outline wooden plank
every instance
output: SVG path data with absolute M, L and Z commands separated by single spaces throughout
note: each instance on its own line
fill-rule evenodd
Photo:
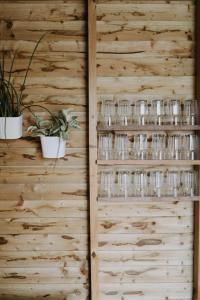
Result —
M 200 160 L 160 160 L 99 160 L 97 161 L 98 165 L 106 166 L 106 165 L 110 166 L 119 165 L 142 165 L 162 166 L 166 166 L 167 165 L 174 166 L 172 165 L 181 166 L 200 165 Z
M 37 234 L 41 234 L 45 233 L 50 234 L 71 234 L 69 233 L 76 234 L 87 234 L 87 220 L 83 218 L 72 218 L 68 217 L 68 218 L 31 218 L 20 218 L 0 219 L 1 234 L 30 234 L 32 233 Z
M 98 223 L 98 233 L 102 234 L 111 233 L 127 234 L 130 233 L 140 233 L 142 234 L 147 233 L 151 234 L 158 233 L 171 233 L 169 232 L 178 233 L 193 233 L 193 216 L 184 217 L 178 216 L 180 217 L 152 217 L 154 218 L 148 217 L 144 218 L 140 217 L 135 217 L 134 219 L 129 217 L 125 218 L 121 218 L 112 216 L 112 217 L 103 218 L 99 218 Z
M 188 125 L 160 125 L 162 126 L 156 125 L 145 125 L 143 126 L 136 124 L 126 126 L 114 125 L 110 126 L 106 126 L 99 124 L 97 128 L 98 131 L 125 131 L 123 132 L 132 131 L 181 131 L 200 131 L 200 125 L 196 125 L 192 126 Z
M 128 251 L 143 250 L 173 250 L 186 249 L 191 250 L 192 248 L 193 234 L 175 234 L 171 233 L 169 234 L 124 234 L 118 235 L 120 234 L 98 234 L 98 241 L 99 251 L 104 250 L 111 251 L 115 250 L 116 251 L 125 251 L 130 250 Z
M 88 80 L 89 110 L 89 175 L 90 181 L 89 179 L 90 192 L 89 190 L 90 198 L 90 207 L 89 211 L 90 217 L 90 287 L 91 299 L 99 300 L 98 274 L 98 256 L 97 251 L 98 247 L 97 238 L 97 187 L 97 167 L 96 163 L 97 155 L 97 135 L 96 131 L 97 121 L 97 106 L 96 83 L 96 0 L 88 0 L 88 66 L 89 76 Z
M 151 57 L 151 59 L 145 57 L 141 58 L 127 57 L 122 55 L 114 54 L 110 54 L 108 59 L 107 55 L 102 55 L 101 53 L 101 57 L 97 57 L 97 74 L 101 77 L 105 76 L 111 77 L 136 76 L 183 76 L 181 75 L 190 76 L 194 74 L 193 65 L 193 58 L 164 58 L 160 57 L 157 58 Z M 54 71 L 56 73 L 56 67 Z
M 147 283 L 155 283 L 160 282 L 165 283 L 163 282 L 170 283 L 168 282 L 179 283 L 192 283 L 192 267 L 182 266 L 167 266 L 163 267 L 151 266 L 139 266 L 121 267 L 123 266 L 117 267 L 113 265 L 109 267 L 100 268 L 99 273 L 99 279 L 101 283 L 130 283 L 130 285 L 134 285 L 134 283 L 144 283 L 144 285 Z M 1 271 L 0 273 L 0 281 L 1 279 Z
M 200 298 L 200 203 L 198 202 L 194 204 L 194 246 L 193 277 L 193 299 L 195 300 L 199 300 Z M 194 3 L 196 4 L 195 17 L 195 42 L 196 40 L 195 49 L 195 95 L 198 100 L 200 100 L 200 82 L 199 84 L 200 76 L 200 69 L 199 71 L 200 63 L 200 41 L 199 37 L 200 25 L 200 4 L 198 0 Z M 200 189 L 200 180 L 198 180 L 199 182 L 199 191 Z M 200 171 L 200 168 L 197 169 Z M 200 108 L 200 103 L 199 106 Z
M 176 21 L 192 20 L 193 16 L 193 6 L 190 0 L 186 2 L 184 1 L 175 2 L 173 1 L 167 3 L 163 1 L 159 3 L 157 3 L 154 1 L 144 3 L 144 2 L 129 1 L 129 3 L 124 2 L 122 3 L 116 3 L 114 4 L 108 1 L 102 3 L 98 3 L 97 8 L 97 20 L 106 21 L 121 21 L 146 20 L 165 21 L 165 20 L 169 21 L 178 20 Z
M 156 217 L 161 216 L 165 217 L 170 216 L 189 216 L 193 215 L 193 206 L 192 202 L 181 202 L 177 201 L 171 202 L 161 202 L 159 203 L 155 202 L 147 203 L 139 201 L 136 203 L 132 203 L 128 205 L 124 205 L 123 203 L 103 203 L 99 202 L 99 211 L 98 213 L 101 218 L 105 218 L 109 216 L 120 217 L 132 217 L 132 218 L 140 216 L 141 217 Z
M 42 184 L 49 183 L 53 184 L 60 183 L 66 183 L 64 184 L 70 183 L 74 184 L 78 182 L 81 184 L 86 184 L 88 176 L 87 167 L 73 166 L 72 167 L 68 166 L 64 168 L 56 166 L 55 170 L 52 170 L 52 167 L 39 168 L 35 168 L 35 166 L 21 167 L 7 166 L 9 167 L 0 167 L 0 184 L 12 184 L 31 183 L 44 183 Z
M 147 41 L 151 40 L 152 42 L 157 41 L 168 41 L 174 40 L 178 41 L 183 40 L 193 40 L 193 26 L 191 21 L 185 21 L 181 22 L 173 21 L 129 21 L 126 22 L 122 21 L 97 21 L 97 40 L 100 41 Z
M 137 284 L 124 283 L 118 284 L 120 283 L 114 284 L 107 284 L 105 283 L 100 285 L 100 300 L 122 300 L 120 299 L 129 300 L 138 300 L 138 296 L 142 300 L 162 300 L 166 299 L 179 300 L 187 300 L 191 299 L 191 284 L 187 283 L 169 283 L 159 283 L 159 289 L 157 283 L 141 284 L 143 283 Z
M 85 53 L 86 48 L 86 44 L 85 41 L 80 41 L 76 42 L 75 40 L 64 41 L 60 40 L 59 41 L 41 42 L 39 47 L 40 51 L 44 52 L 63 52 L 61 51 L 72 52 Z M 0 51 L 5 50 L 14 51 L 19 49 L 20 51 L 27 52 L 32 52 L 35 45 L 35 41 L 20 41 L 4 40 L 0 45 Z
M 182 94 L 187 91 L 192 89 L 193 83 L 193 77 L 189 76 L 172 77 L 174 76 L 166 77 L 167 76 L 159 77 L 158 76 L 152 77 L 153 76 L 146 77 L 139 78 L 141 77 L 121 77 L 117 78 L 113 77 L 98 77 L 98 92 L 99 94 L 108 92 L 113 93 L 140 93 L 141 96 L 143 93 L 147 93 L 157 95 L 163 92 L 167 91 L 169 96 L 170 95 L 174 96 L 175 90 L 177 94 Z
M 154 267 L 155 266 L 162 266 L 163 268 L 166 266 L 190 266 L 192 269 L 193 261 L 192 263 L 193 257 L 193 251 L 186 250 L 182 250 L 173 250 L 151 251 L 140 251 L 142 250 L 134 251 L 101 251 L 99 254 L 99 264 L 100 268 L 115 266 L 116 267 L 123 267 L 150 266 Z
M 74 199 L 85 199 L 87 196 L 87 184 L 70 184 L 60 183 L 52 185 L 51 183 L 47 184 L 39 183 L 33 184 L 29 183 L 27 184 L 21 183 L 19 184 L 0 184 L 0 203 L 2 199 L 3 200 L 21 200 L 22 202 L 28 200 L 53 200 L 57 199 L 61 200 Z
M 183 197 L 179 196 L 179 197 L 139 197 L 130 197 L 126 198 L 118 197 L 108 198 L 98 197 L 98 201 L 100 202 L 107 203 L 122 203 L 130 205 L 136 202 L 160 202 L 158 203 L 165 202 L 174 202 L 174 200 L 178 201 L 187 202 L 196 202 L 200 201 L 200 196 L 188 197 Z
M 21 148 L 24 146 L 18 141 L 19 148 L 14 147 L 15 142 L 8 142 L 8 149 L 6 146 L 5 141 L 1 142 L 0 153 L 1 157 L 0 166 L 22 166 L 27 167 L 25 166 L 44 167 L 52 167 L 52 172 L 54 167 L 58 167 L 62 168 L 69 166 L 78 165 L 76 166 L 85 167 L 87 158 L 86 155 L 86 148 L 66 148 L 66 152 L 65 157 L 58 160 L 54 159 L 43 159 L 42 156 L 41 148 Z M 37 144 L 39 141 L 37 138 Z M 35 143 L 34 139 L 31 138 Z M 13 151 L 14 148 L 15 154 Z
M 173 41 L 157 41 L 153 42 L 149 41 L 125 41 L 121 42 L 117 41 L 110 41 L 109 43 L 106 41 L 102 41 L 97 43 L 97 53 L 116 54 L 122 54 L 127 55 L 128 54 L 135 58 L 150 57 L 178 57 L 189 58 L 193 57 L 193 43 L 190 41 L 177 41 L 171 40 Z
M 36 283 L 45 284 L 64 284 L 62 283 L 70 284 L 74 284 L 87 283 L 88 277 L 87 279 L 88 270 L 86 264 L 79 267 L 70 267 L 66 265 L 66 266 L 59 268 L 40 268 L 42 267 L 34 268 L 22 268 L 24 267 L 16 268 L 0 268 L 0 284 L 5 284 L 10 283 L 17 284 L 15 283 L 24 284 L 38 284 Z
M 68 250 L 76 251 L 81 250 L 87 250 L 87 234 L 69 234 L 71 235 L 65 234 L 32 234 L 28 235 L 24 234 L 13 234 L 9 235 L 0 235 L 0 250 L 7 251 L 36 251 L 38 250 L 40 251 L 63 250 L 61 251 Z
M 85 20 L 85 7 L 82 1 L 74 1 L 69 2 L 57 1 L 54 3 L 51 1 L 45 1 L 45 3 L 36 1 L 27 3 L 28 1 L 22 3 L 18 1 L 14 3 L 14 8 L 11 4 L 12 2 L 8 1 L 1 3 L 0 20 L 5 19 L 5 15 L 8 20 L 13 19 L 11 20 L 25 21 L 23 20 L 32 21 L 58 21 L 67 20 L 71 21 L 76 20 Z
M 88 296 L 87 285 L 81 284 L 42 284 L 36 283 L 38 284 L 27 284 L 26 286 L 23 284 L 0 284 L 0 298 L 7 300 L 20 300 L 24 299 L 39 300 L 45 299 L 50 300 L 63 300 L 63 297 L 73 298 L 71 299 L 75 300 L 81 300 L 79 299 L 87 300 Z
M 7 219 L 14 218 L 51 218 L 49 217 L 60 218 L 68 217 L 75 218 L 87 218 L 87 203 L 86 199 L 84 200 L 54 200 L 39 200 L 23 200 L 22 198 L 16 201 L 8 199 L 4 201 L 0 201 L 0 218 L 9 218 Z
M 17 268 L 20 266 L 24 268 L 47 268 L 61 268 L 65 266 L 72 267 L 80 267 L 87 264 L 87 251 L 30 251 L 21 251 L 23 252 L 15 251 L 1 251 L 0 256 L 0 268 Z
M 74 76 L 79 77 L 83 77 L 85 73 L 85 55 L 81 53 L 73 53 L 67 57 L 65 61 L 63 60 L 58 60 L 47 57 L 39 58 L 35 57 L 29 73 L 29 78 L 42 76 L 41 74 L 45 77 L 72 77 Z M 13 69 L 13 74 L 16 77 L 23 77 L 25 73 L 26 68 L 28 64 L 28 59 L 16 59 Z M 5 59 L 5 68 L 8 72 L 10 65 L 10 59 Z

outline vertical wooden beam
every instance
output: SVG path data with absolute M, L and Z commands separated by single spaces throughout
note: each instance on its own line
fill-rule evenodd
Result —
M 200 300 L 200 203 L 195 201 L 194 206 L 194 248 L 193 281 L 193 300 Z M 196 0 L 195 7 L 195 96 L 198 101 L 200 101 L 200 0 Z M 200 178 L 198 183 L 199 187 L 198 192 L 200 193 Z M 198 166 L 199 172 L 200 174 L 200 169 Z M 199 103 L 199 110 L 200 108 L 200 102 Z
M 97 236 L 97 195 L 98 191 L 97 180 L 97 106 L 96 83 L 96 4 L 95 0 L 88 0 L 88 72 L 89 70 L 88 79 L 88 83 L 89 91 L 88 89 L 89 103 L 89 164 L 90 204 L 90 269 L 90 284 L 91 300 L 98 300 L 99 296 L 98 277 L 98 264 L 97 249 L 98 245 Z

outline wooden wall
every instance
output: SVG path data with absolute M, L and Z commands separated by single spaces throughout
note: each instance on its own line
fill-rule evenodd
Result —
M 61 108 L 72 107 L 77 113 L 81 121 L 81 130 L 77 132 L 73 131 L 65 158 L 57 162 L 41 159 L 40 145 L 38 141 L 26 136 L 20 140 L 8 143 L 0 142 L 0 299 L 22 299 L 84 300 L 88 297 L 87 236 L 87 179 L 86 90 L 86 14 L 85 1 L 79 0 L 50 1 L 46 0 L 9 1 L 3 0 L 0 4 L 1 36 L 0 49 L 8 50 L 8 56 L 16 49 L 20 49 L 15 70 L 15 82 L 20 84 L 26 63 L 36 41 L 44 31 L 49 33 L 39 47 L 24 95 L 24 102 L 44 105 L 55 111 Z M 193 10 L 192 1 L 185 0 L 175 1 L 153 0 L 97 0 L 98 40 L 97 44 L 98 100 L 109 97 L 121 98 L 125 96 L 131 99 L 162 97 L 179 97 L 193 97 Z M 192 300 L 193 207 L 191 203 L 136 203 L 132 205 L 99 203 L 98 217 L 99 263 L 100 296 L 101 300 L 184 300 Z M 24 126 L 29 124 L 29 116 L 26 112 Z M 44 114 L 38 109 L 39 114 Z
M 111 99 L 116 100 L 125 98 L 133 101 L 137 99 L 170 98 L 179 98 L 183 100 L 193 96 L 193 6 L 192 1 L 162 1 L 125 0 L 121 1 L 97 0 L 97 48 L 98 98 L 99 102 L 103 99 Z M 100 296 L 100 300 L 131 300 L 135 299 L 162 300 L 166 299 L 175 300 L 192 300 L 192 259 L 193 237 L 193 205 L 189 203 L 138 203 L 134 204 L 122 203 L 105 203 L 99 203 L 98 220 L 98 237 Z
M 81 122 L 81 131 L 72 131 L 65 158 L 58 161 L 41 159 L 40 141 L 30 138 L 24 131 L 24 138 L 7 144 L 1 141 L 0 146 L 0 299 L 53 299 L 57 300 L 64 299 L 86 299 L 88 294 L 88 281 L 87 248 L 88 241 L 87 226 L 87 153 L 86 122 L 86 46 L 85 41 L 86 11 L 83 0 L 60 1 L 29 1 L 0 1 L 1 39 L 0 48 L 8 51 L 8 63 L 9 55 L 18 48 L 18 55 L 15 67 L 15 83 L 20 84 L 31 52 L 36 42 L 44 32 L 48 33 L 39 47 L 31 68 L 31 71 L 24 94 L 24 104 L 41 104 L 54 111 L 70 106 L 77 114 Z M 28 126 L 30 115 L 25 112 L 24 126 Z M 37 113 L 44 114 L 40 109 L 36 109 Z

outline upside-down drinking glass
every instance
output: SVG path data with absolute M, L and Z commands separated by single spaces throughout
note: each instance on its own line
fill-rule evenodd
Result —
M 118 193 L 119 197 L 122 197 L 127 198 L 129 196 L 130 186 L 130 175 L 129 171 L 125 170 L 119 170 L 117 173 L 117 179 L 118 189 Z
M 128 142 L 128 138 L 127 134 L 116 134 L 115 137 L 115 158 L 119 160 L 125 160 L 129 158 Z
M 198 116 L 198 108 L 197 101 L 195 100 L 186 100 L 183 105 L 183 122 L 188 125 L 195 125 L 197 123 L 196 120 Z
M 117 112 L 117 123 L 118 123 L 123 126 L 126 126 L 130 124 L 131 118 L 132 113 L 131 108 L 130 102 L 127 100 L 120 100 L 118 101 Z
M 102 197 L 106 197 L 111 198 L 113 194 L 114 180 L 114 175 L 112 170 L 105 170 L 100 173 L 100 196 Z
M 115 102 L 111 100 L 103 100 L 101 104 L 101 112 L 100 110 L 101 115 L 101 119 L 103 124 L 107 126 L 110 126 L 114 124 L 115 122 L 115 113 L 116 115 L 115 106 Z
M 162 100 L 153 100 L 152 103 L 152 110 L 151 114 L 153 119 L 153 123 L 156 125 L 162 125 L 164 120 L 164 118 L 163 120 L 165 112 L 164 107 L 164 101 Z
M 189 196 L 193 197 L 195 195 L 196 179 L 196 175 L 194 171 L 188 170 L 186 170 L 181 172 L 181 178 L 182 190 L 183 196 Z
M 113 143 L 112 134 L 110 133 L 101 133 L 103 134 L 99 134 L 99 140 L 98 151 L 98 155 L 99 159 L 106 160 L 112 159 L 113 153 L 112 149 Z
M 170 103 L 170 110 L 171 120 L 171 124 L 176 125 L 180 124 L 181 120 L 181 105 L 180 100 L 171 100 Z
M 148 147 L 147 134 L 146 134 L 140 133 L 142 134 L 137 134 L 134 136 L 133 149 L 133 156 L 135 159 L 139 159 L 144 160 L 148 158 Z
M 152 159 L 159 160 L 165 159 L 166 157 L 166 136 L 165 134 L 161 134 L 153 133 L 152 136 L 152 145 L 151 149 L 152 153 Z
M 137 117 L 139 126 L 140 125 L 145 125 L 147 123 L 148 111 L 148 105 L 147 100 L 138 100 L 136 103 L 136 112 L 135 110 Z

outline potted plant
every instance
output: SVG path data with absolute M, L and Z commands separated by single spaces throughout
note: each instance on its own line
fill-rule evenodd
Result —
M 30 58 L 21 87 L 18 89 L 15 87 L 12 81 L 13 68 L 17 52 L 15 52 L 11 62 L 11 66 L 8 72 L 5 68 L 5 55 L 3 50 L 2 55 L 0 62 L 0 139 L 19 139 L 22 135 L 22 124 L 23 120 L 22 111 L 24 107 L 22 100 L 23 92 L 25 88 L 25 84 L 35 52 L 38 46 L 44 35 L 43 34 L 37 42 L 34 48 Z
M 34 124 L 28 127 L 28 132 L 31 132 L 32 136 L 39 136 L 41 141 L 42 153 L 44 158 L 60 158 L 65 156 L 65 150 L 66 142 L 69 137 L 69 132 L 70 128 L 80 128 L 76 116 L 72 116 L 70 109 L 60 110 L 57 114 L 50 114 L 50 119 L 45 119 L 41 117 L 37 116 L 33 114 L 34 118 Z

